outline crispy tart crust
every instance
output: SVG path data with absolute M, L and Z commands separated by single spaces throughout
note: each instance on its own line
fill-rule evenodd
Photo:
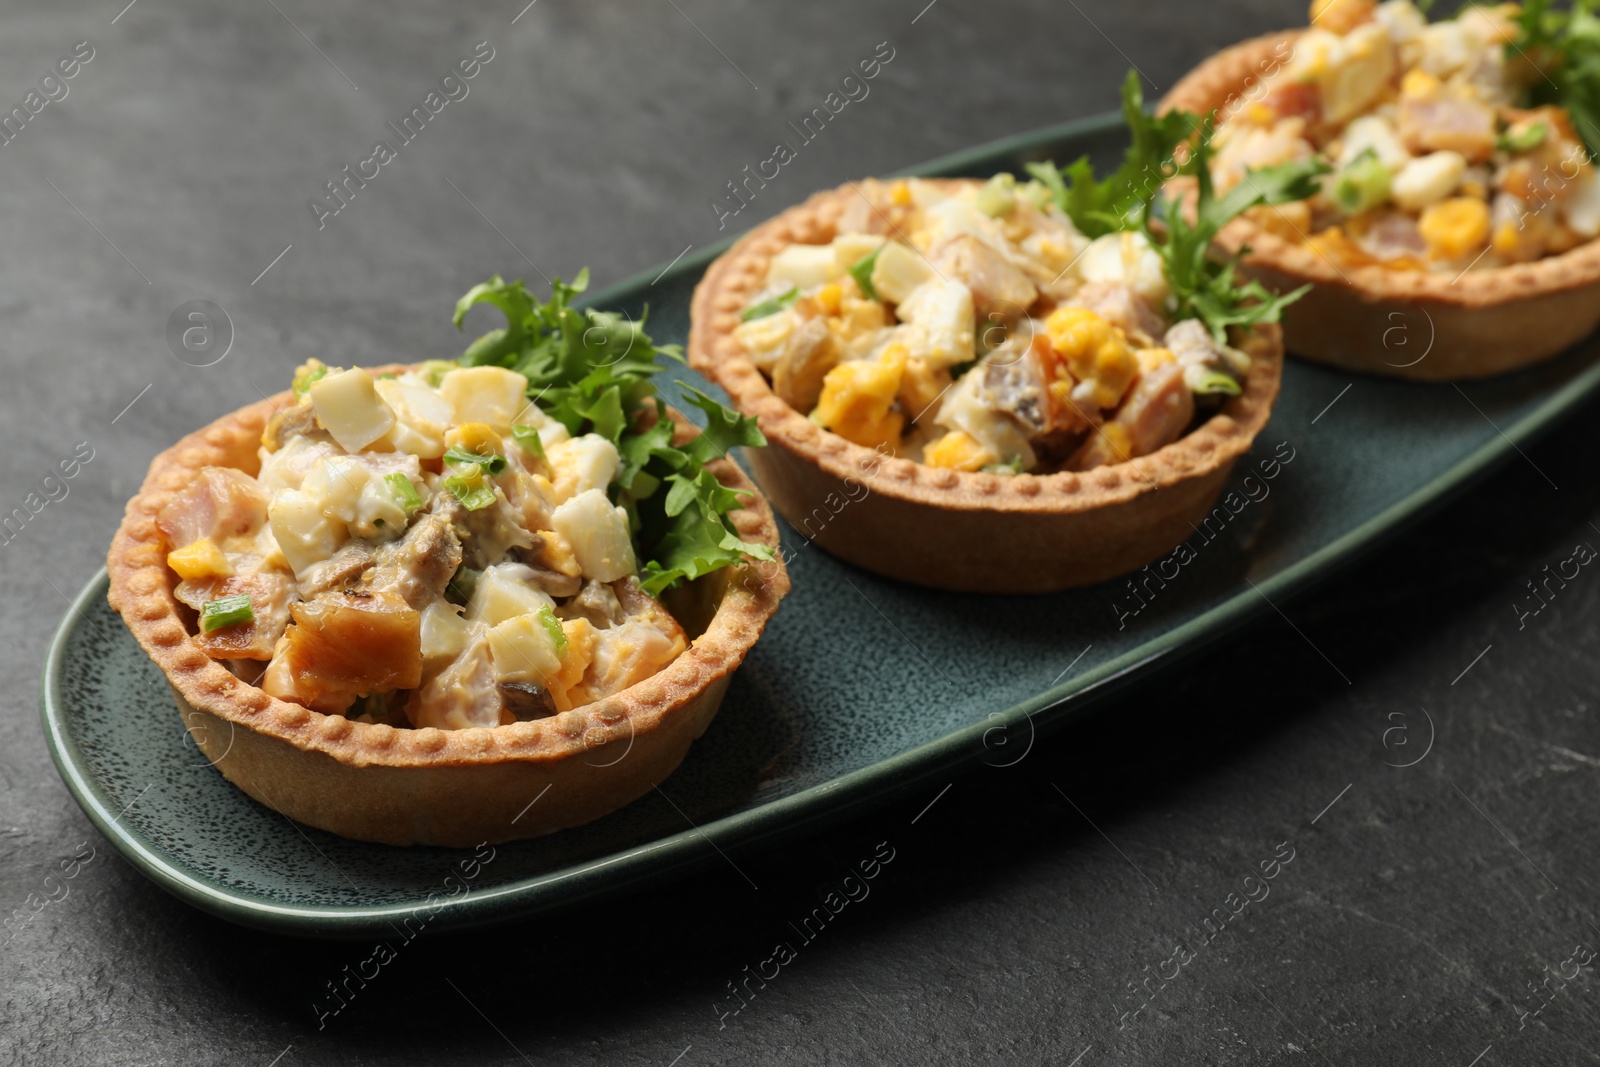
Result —
M 1315 288 L 1285 312 L 1285 347 L 1298 356 L 1354 371 L 1425 381 L 1483 378 L 1517 369 L 1551 358 L 1590 334 L 1600 323 L 1600 239 L 1527 264 L 1467 271 L 1458 278 L 1447 272 L 1394 270 L 1378 266 L 1339 267 L 1313 249 L 1270 233 L 1250 220 L 1239 217 L 1221 231 L 1218 240 L 1228 251 L 1251 250 L 1241 269 L 1280 293 L 1310 282 Z M 1255 90 L 1263 74 L 1298 39 L 1299 31 L 1286 31 L 1249 40 L 1218 53 L 1184 77 L 1163 99 L 1158 110 L 1182 109 L 1203 115 Z
M 1282 344 L 1277 326 L 1262 327 L 1239 341 L 1253 359 L 1243 392 L 1190 434 L 1152 454 L 1090 471 L 1008 476 L 937 468 L 881 454 L 824 430 L 780 399 L 733 335 L 742 309 L 763 286 L 769 262 L 788 243 L 827 243 L 834 237 L 842 211 L 864 192 L 851 184 L 820 193 L 750 231 L 711 266 L 694 294 L 688 354 L 693 367 L 717 379 L 743 413 L 756 417 L 770 445 L 748 453 L 748 460 L 770 501 L 803 535 L 831 553 L 874 573 L 938 589 L 998 593 L 1045 592 L 1088 585 L 1137 569 L 1175 547 L 1211 507 L 1235 463 L 1265 424 L 1282 378 Z M 946 179 L 950 187 L 971 183 L 971 179 Z
M 232 466 L 254 474 L 259 465 L 256 451 L 268 417 L 295 400 L 288 391 L 235 412 L 186 437 L 156 457 L 109 550 L 110 603 L 170 682 L 191 735 L 226 777 L 260 802 L 298 821 L 349 837 L 385 843 L 463 846 L 533 837 L 591 821 L 642 796 L 673 771 L 715 714 L 731 677 L 790 587 L 782 561 L 720 570 L 668 596 L 669 605 L 691 634 L 704 627 L 688 649 L 660 673 L 604 700 L 546 719 L 465 730 L 406 729 L 356 722 L 273 698 L 206 656 L 192 640 L 193 612 L 175 600 L 165 542 L 154 521 L 160 509 L 206 465 Z M 752 493 L 750 506 L 731 515 L 741 538 L 777 548 L 779 535 L 770 509 L 735 464 L 720 460 L 710 467 L 724 484 Z M 682 439 L 694 428 L 674 412 Z

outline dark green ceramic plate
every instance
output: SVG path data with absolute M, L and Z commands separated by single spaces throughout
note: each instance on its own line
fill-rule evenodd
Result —
M 1193 556 L 1134 594 L 1123 581 L 1060 595 L 1004 598 L 934 593 L 881 580 L 831 559 L 786 528 L 794 591 L 733 683 L 718 719 L 661 791 L 587 827 L 497 849 L 491 862 L 475 867 L 468 852 L 366 845 L 293 824 L 227 784 L 190 743 L 159 673 L 105 602 L 104 574 L 85 588 L 54 639 L 43 677 L 43 717 L 53 755 L 71 791 L 112 843 L 157 883 L 201 908 L 240 923 L 315 936 L 382 935 L 410 916 L 436 930 L 522 917 L 673 876 L 741 845 L 794 833 L 932 785 L 952 766 L 975 760 L 1006 764 L 1025 754 L 1036 729 L 1063 726 L 1123 683 L 1210 641 L 1276 605 L 1483 475 L 1600 388 L 1594 343 L 1540 369 L 1462 388 L 1375 380 L 1290 362 L 1272 421 L 1235 473 L 1233 507 L 1192 539 Z M 984 175 L 1034 159 L 1113 158 L 1123 143 L 1120 119 L 1110 116 L 1017 137 L 921 167 L 913 173 Z M 595 296 L 597 305 L 651 311 L 652 334 L 665 342 L 685 339 L 691 290 L 717 248 Z M 1430 343 L 1427 322 L 1398 322 L 1382 339 L 1398 364 L 1417 357 Z

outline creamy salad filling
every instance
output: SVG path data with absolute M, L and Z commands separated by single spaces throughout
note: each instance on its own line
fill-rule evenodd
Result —
M 687 648 L 686 632 L 641 585 L 628 512 L 609 495 L 620 466 L 619 447 L 600 433 L 574 433 L 526 399 L 528 378 L 508 368 L 437 363 L 398 376 L 327 367 L 313 360 L 296 377 L 299 402 L 274 416 L 263 434 L 258 475 L 210 466 L 163 509 L 157 521 L 169 544 L 177 598 L 196 611 L 199 647 L 278 698 L 366 722 L 447 729 L 494 726 L 556 714 L 607 697 L 658 672 Z
M 1294 42 L 1293 49 L 1245 98 L 1224 110 L 1215 133 L 1213 171 L 1219 190 L 1240 183 L 1247 168 L 1315 158 L 1333 167 L 1318 195 L 1304 202 L 1255 209 L 1258 222 L 1287 239 L 1303 240 L 1339 264 L 1458 272 L 1494 268 L 1560 253 L 1600 235 L 1600 186 L 1584 139 L 1600 137 L 1600 130 L 1575 128 L 1574 113 L 1558 103 L 1535 104 L 1558 84 L 1543 69 L 1559 62 L 1560 46 L 1540 47 L 1531 37 L 1519 5 L 1464 6 L 1455 17 L 1432 22 L 1411 0 L 1315 0 L 1311 26 Z
M 1200 412 L 1241 391 L 1250 360 L 1196 318 L 1179 316 L 1162 257 L 1142 231 L 1124 230 L 1089 239 L 1059 207 L 1048 185 L 1003 174 L 989 181 L 951 186 L 929 181 L 864 182 L 829 245 L 790 244 L 772 259 L 763 289 L 751 299 L 734 334 L 783 400 L 846 440 L 941 468 L 1007 473 L 1060 469 L 1083 470 L 1151 453 L 1184 435 Z

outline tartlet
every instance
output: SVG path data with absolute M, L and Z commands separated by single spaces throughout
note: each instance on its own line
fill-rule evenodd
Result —
M 749 232 L 711 266 L 694 294 L 688 355 L 693 366 L 719 381 L 739 411 L 757 418 L 770 447 L 749 453 L 749 464 L 774 507 L 810 540 L 842 559 L 885 576 L 934 588 L 999 593 L 1044 592 L 1091 584 L 1137 569 L 1181 542 L 1213 506 L 1233 466 L 1265 424 L 1282 378 L 1282 345 L 1276 325 L 1260 325 L 1231 338 L 1250 359 L 1238 392 L 1177 440 L 1147 454 L 1081 471 L 1016 474 L 932 466 L 831 433 L 781 398 L 735 334 L 749 305 L 767 286 L 768 270 L 777 254 L 790 245 L 827 245 L 838 234 L 842 217 L 866 194 L 854 183 L 815 196 Z M 927 183 L 951 191 L 984 184 L 966 178 Z
M 1285 344 L 1290 353 L 1348 370 L 1426 381 L 1484 378 L 1522 368 L 1552 357 L 1593 332 L 1600 323 L 1600 241 L 1571 230 L 1561 218 L 1559 239 L 1548 247 L 1517 247 L 1530 231 L 1549 229 L 1564 212 L 1523 205 L 1523 212 L 1540 225 L 1492 221 L 1488 236 L 1453 259 L 1438 256 L 1433 245 L 1419 246 L 1420 266 L 1396 252 L 1391 260 L 1343 257 L 1337 249 L 1358 246 L 1335 230 L 1327 247 L 1320 227 L 1265 208 L 1234 220 L 1218 234 L 1218 244 L 1230 254 L 1246 253 L 1239 269 L 1279 293 L 1309 284 L 1314 287 L 1285 315 Z M 1322 28 L 1269 34 L 1223 50 L 1189 73 L 1162 100 L 1159 111 L 1219 112 L 1219 130 L 1248 123 L 1265 100 L 1284 100 L 1291 109 L 1302 90 L 1291 83 L 1307 32 L 1327 36 Z M 1554 121 L 1537 111 L 1516 112 L 1518 129 L 1554 122 L 1576 146 L 1572 171 L 1556 183 L 1562 196 L 1578 189 L 1585 200 L 1585 226 L 1596 192 L 1587 153 L 1561 112 L 1547 108 Z M 1374 111 L 1363 111 L 1345 122 L 1368 121 L 1404 105 L 1406 93 L 1451 93 L 1456 83 L 1427 74 L 1401 85 L 1406 67 L 1397 54 L 1384 76 L 1387 86 Z M 1412 5 L 1349 0 L 1344 12 L 1412 23 Z M 1412 145 L 1419 173 L 1436 163 L 1459 164 L 1461 153 Z M 1517 208 L 1490 184 L 1481 182 L 1489 206 Z M 1469 166 L 1455 196 L 1466 208 L 1474 172 Z M 1307 136 L 1338 146 L 1351 127 Z M 1400 218 L 1405 213 L 1391 203 L 1363 216 Z M 1419 203 L 1433 193 L 1409 185 L 1405 196 Z M 1460 215 L 1498 219 L 1488 208 Z M 1443 219 L 1454 200 L 1437 202 Z M 1495 19 L 1509 17 L 1505 10 L 1487 9 Z M 1506 148 L 1500 147 L 1495 165 L 1504 166 Z M 1380 128 L 1388 151 L 1398 151 Z M 1373 230 L 1386 242 L 1387 231 Z
M 174 596 L 177 577 L 168 565 L 169 545 L 156 517 L 208 467 L 228 467 L 253 475 L 261 467 L 257 449 L 272 417 L 298 403 L 294 393 L 286 392 L 234 412 L 187 437 L 156 457 L 109 550 L 110 602 L 167 678 L 195 743 L 228 779 L 256 799 L 292 819 L 348 837 L 391 844 L 463 846 L 538 836 L 595 819 L 643 795 L 673 771 L 716 713 L 729 681 L 789 587 L 779 560 L 760 568 L 724 567 L 668 591 L 662 597 L 692 643 L 658 673 L 592 703 L 546 717 L 491 727 L 412 729 L 324 713 L 268 694 L 205 653 L 196 639 L 196 613 Z M 776 548 L 778 534 L 769 508 L 736 466 L 724 460 L 706 466 L 724 486 L 749 495 L 728 517 L 745 542 Z M 693 425 L 671 411 L 679 444 L 697 435 Z

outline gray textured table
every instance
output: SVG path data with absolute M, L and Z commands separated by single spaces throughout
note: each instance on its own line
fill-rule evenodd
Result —
M 667 1063 L 1439 1064 L 1584 1063 L 1600 1060 L 1600 994 L 1591 978 L 1549 979 L 1580 941 L 1595 945 L 1600 580 L 1586 574 L 1519 632 L 1511 604 L 1542 568 L 1599 536 L 1598 406 L 1399 541 L 1288 609 L 1297 631 L 1275 615 L 1162 685 L 1141 689 L 1090 725 L 1042 742 L 1013 769 L 974 768 L 950 787 L 781 849 L 736 856 L 761 892 L 725 867 L 613 904 L 521 926 L 419 942 L 387 970 L 381 986 L 319 1030 L 310 1004 L 363 949 L 251 933 L 193 911 L 149 884 L 100 841 L 55 775 L 41 737 L 35 699 L 42 652 L 66 601 L 99 567 L 106 542 L 150 457 L 184 431 L 280 385 L 309 355 L 359 364 L 456 352 L 447 301 L 490 271 L 570 273 L 587 262 L 603 285 L 718 239 L 714 197 L 884 41 L 894 53 L 881 75 L 730 224 L 727 233 L 843 179 L 893 169 L 1008 133 L 1108 109 L 1130 62 L 1163 87 L 1218 45 L 1304 18 L 1300 3 L 863 4 L 533 3 L 480 4 L 145 0 L 52 5 L 30 0 L 0 15 L 1 102 L 17 107 L 63 55 L 92 53 L 4 148 L 0 512 L 20 503 L 80 441 L 94 450 L 68 490 L 0 549 L 8 607 L 0 616 L 0 907 L 8 915 L 86 840 L 101 847 L 71 889 L 0 950 L 0 1060 L 26 1064 Z M 732 993 L 824 883 L 887 838 L 897 857 L 872 889 L 750 1001 Z M 494 57 L 338 214 L 318 220 L 310 202 L 485 40 Z M 214 300 L 232 317 L 232 352 L 203 370 L 176 361 L 165 340 L 169 315 L 189 300 Z M 1247 869 L 1291 853 L 1260 901 L 1238 898 Z M 1208 945 L 1192 933 L 1212 908 L 1239 912 Z M 1424 707 L 1438 732 L 1427 759 L 1401 770 L 1425 738 Z M 1351 686 L 1331 675 L 1316 648 L 1347 668 Z

